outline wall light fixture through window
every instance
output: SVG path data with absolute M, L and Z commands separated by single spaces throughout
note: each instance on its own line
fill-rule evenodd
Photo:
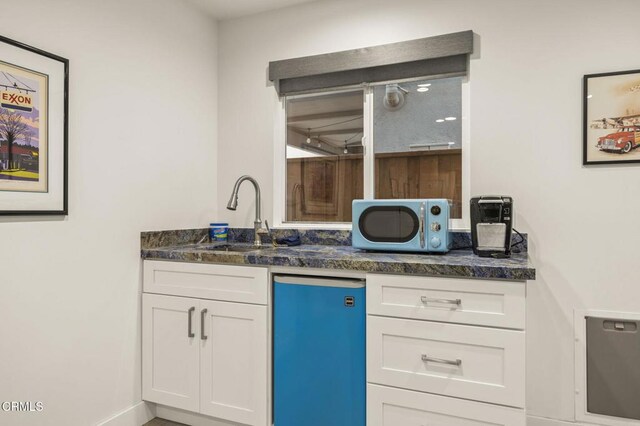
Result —
M 408 92 L 407 90 L 394 83 L 394 84 L 386 84 L 385 94 L 383 102 L 384 107 L 388 110 L 393 110 L 391 111 L 399 110 L 404 104 L 405 100 L 405 96 Z

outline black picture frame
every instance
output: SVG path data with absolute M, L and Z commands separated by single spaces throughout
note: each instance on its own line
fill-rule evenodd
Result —
M 11 66 L 46 77 L 46 120 L 47 150 L 52 149 L 47 154 L 45 171 L 47 190 L 27 194 L 25 191 L 0 189 L 0 216 L 43 216 L 68 215 L 68 175 L 69 115 L 69 60 L 65 58 L 4 36 L 0 35 L 0 64 Z M 31 196 L 25 204 L 30 208 L 23 208 L 20 203 L 15 209 L 6 206 L 14 201 L 3 199 L 3 194 L 20 193 L 25 197 Z M 33 64 L 21 63 L 14 58 L 20 55 L 10 54 L 11 58 L 4 57 L 4 51 L 13 52 L 25 51 L 36 56 L 28 56 L 33 63 L 43 64 L 42 69 L 36 69 Z M 55 107 L 55 133 L 50 131 L 50 113 Z M 50 70 L 54 70 L 54 75 L 46 74 Z M 55 100 L 52 101 L 51 93 L 55 93 Z M 51 161 L 54 157 L 56 159 L 55 164 Z M 0 100 L 0 111 L 3 106 Z M 8 91 L 6 82 L 4 88 Z M 0 90 L 4 89 L 0 84 Z
M 583 75 L 583 152 L 582 165 L 593 165 L 629 164 L 640 163 L 640 69 Z

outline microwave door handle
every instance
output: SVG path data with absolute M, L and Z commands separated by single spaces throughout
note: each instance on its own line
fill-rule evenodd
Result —
M 423 201 L 420 205 L 419 224 L 420 240 L 420 244 L 421 248 L 425 248 L 425 212 L 426 208 L 424 203 Z

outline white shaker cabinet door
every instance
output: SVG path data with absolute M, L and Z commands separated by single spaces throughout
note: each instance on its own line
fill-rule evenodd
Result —
M 143 294 L 142 308 L 143 314 L 143 342 L 142 346 L 143 386 L 142 392 L 144 400 L 192 411 L 199 411 L 199 368 L 200 348 L 198 315 L 200 302 L 196 299 L 150 294 Z
M 201 335 L 198 336 L 201 347 L 201 368 L 200 413 L 248 425 L 266 425 L 270 390 L 268 386 L 268 363 L 267 306 L 202 300 L 198 314 L 198 320 L 201 324 Z

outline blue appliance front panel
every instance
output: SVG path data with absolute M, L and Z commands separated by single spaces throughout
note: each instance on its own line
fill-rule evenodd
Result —
M 276 280 L 274 284 L 274 426 L 365 426 L 366 400 L 365 312 L 365 289 L 280 283 Z M 354 307 L 345 306 L 346 297 L 353 297 Z
M 451 245 L 450 230 L 450 205 L 448 200 L 444 199 L 392 199 L 388 200 L 353 200 L 352 207 L 352 247 L 368 250 L 447 253 Z M 423 216 L 424 221 L 425 243 L 422 248 L 419 230 L 410 241 L 400 243 L 394 242 L 381 242 L 368 240 L 362 233 L 359 226 L 360 217 L 368 208 L 378 206 L 401 206 L 409 208 L 420 218 L 421 206 L 424 202 L 425 207 Z M 439 207 L 440 211 L 438 215 L 431 214 L 431 208 L 435 206 Z M 437 223 L 439 228 L 433 225 Z

